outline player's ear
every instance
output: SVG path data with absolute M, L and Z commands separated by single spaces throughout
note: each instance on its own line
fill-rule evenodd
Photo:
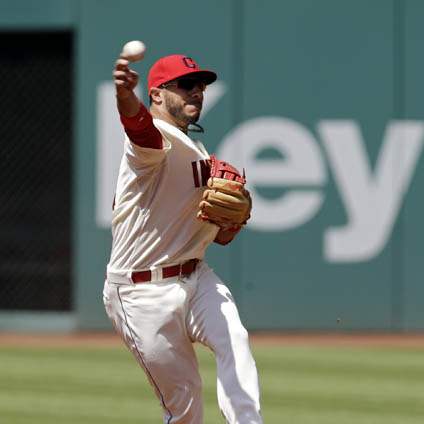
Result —
M 161 104 L 163 100 L 162 97 L 163 96 L 162 91 L 161 89 L 153 87 L 152 89 L 151 87 L 150 95 L 151 101 L 152 103 L 157 105 Z

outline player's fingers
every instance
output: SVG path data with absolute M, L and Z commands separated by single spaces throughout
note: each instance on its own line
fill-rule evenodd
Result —
M 131 88 L 131 84 L 127 81 L 123 80 L 115 80 L 115 86 L 118 88 Z
M 120 70 L 128 70 L 129 61 L 125 59 L 121 58 L 115 62 L 115 69 Z
M 138 80 L 139 76 L 139 74 L 135 71 L 131 69 L 129 69 L 129 73 L 134 80 Z
M 130 84 L 135 85 L 138 83 L 138 77 L 134 77 L 130 75 L 127 78 L 127 80 Z
M 132 75 L 128 72 L 122 71 L 114 71 L 113 74 L 114 79 L 115 83 L 118 81 L 127 83 L 126 84 L 125 86 L 129 88 L 133 88 L 138 82 L 138 77 Z
M 124 79 L 132 81 L 134 81 L 138 79 L 138 76 L 134 76 L 130 73 L 127 71 L 121 71 L 115 70 L 113 73 L 113 77 L 116 79 Z
M 113 73 L 113 77 L 116 79 L 127 79 L 129 75 L 129 73 L 125 71 L 115 70 Z

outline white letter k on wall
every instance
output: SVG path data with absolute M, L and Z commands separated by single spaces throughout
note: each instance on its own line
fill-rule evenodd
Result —
M 380 253 L 388 241 L 410 182 L 423 146 L 424 123 L 417 121 L 392 121 L 388 124 L 373 176 L 359 127 L 354 121 L 326 121 L 319 122 L 318 129 L 327 152 L 331 169 L 347 212 L 348 222 L 344 227 L 327 229 L 324 234 L 324 257 L 331 262 L 344 262 L 365 261 L 371 259 Z

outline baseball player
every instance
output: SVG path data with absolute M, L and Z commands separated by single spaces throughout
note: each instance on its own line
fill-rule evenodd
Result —
M 104 290 L 104 302 L 108 316 L 139 364 L 144 370 L 163 408 L 163 423 L 200 424 L 204 421 L 200 377 L 193 342 L 199 342 L 210 348 L 216 357 L 218 403 L 227 424 L 261 424 L 257 370 L 250 350 L 247 332 L 241 323 L 236 305 L 228 288 L 204 261 L 205 249 L 213 242 L 227 244 L 233 239 L 249 217 L 251 205 L 248 193 L 244 188 L 244 177 L 230 165 L 209 155 L 202 144 L 188 137 L 189 127 L 198 120 L 202 106 L 204 90 L 218 78 L 214 72 L 200 68 L 192 58 L 182 55 L 172 55 L 161 58 L 151 67 L 148 76 L 149 111 L 133 93 L 140 77 L 129 66 L 129 62 L 122 53 L 114 68 L 117 106 L 125 132 L 124 150 L 117 183 L 112 222 L 113 243 Z

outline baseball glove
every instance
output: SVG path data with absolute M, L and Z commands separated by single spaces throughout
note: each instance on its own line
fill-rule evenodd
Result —
M 213 155 L 211 155 L 210 162 L 210 176 L 207 183 L 208 188 L 204 191 L 202 200 L 199 205 L 198 218 L 216 224 L 222 229 L 227 230 L 237 231 L 249 220 L 252 204 L 250 194 L 245 188 L 245 175 L 241 176 L 239 172 L 234 167 L 227 163 L 219 160 Z

